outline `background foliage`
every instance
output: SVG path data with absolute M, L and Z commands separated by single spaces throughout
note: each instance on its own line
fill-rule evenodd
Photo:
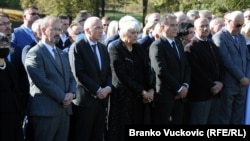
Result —
M 56 16 L 60 14 L 67 14 L 73 18 L 74 18 L 77 12 L 84 9 L 89 11 L 93 15 L 100 17 L 107 15 L 111 16 L 115 19 L 119 19 L 122 16 L 126 14 L 133 14 L 140 20 L 144 19 L 145 15 L 152 12 L 158 12 L 162 13 L 178 11 L 182 11 L 186 12 L 192 9 L 196 9 L 198 10 L 203 9 L 207 9 L 211 11 L 218 16 L 223 16 L 224 13 L 228 11 L 239 10 L 243 10 L 250 7 L 250 0 L 0 0 L 0 8 L 6 8 L 17 9 L 22 10 L 22 9 L 31 5 L 34 5 L 38 7 L 40 12 L 46 15 L 52 15 Z

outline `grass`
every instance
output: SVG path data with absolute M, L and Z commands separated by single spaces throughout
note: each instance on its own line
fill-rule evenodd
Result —
M 126 15 L 130 15 L 134 17 L 141 22 L 143 21 L 142 18 L 142 13 L 125 13 L 117 11 L 106 11 L 105 15 L 106 13 L 106 17 L 107 16 L 111 17 L 113 20 L 118 20 L 122 17 Z

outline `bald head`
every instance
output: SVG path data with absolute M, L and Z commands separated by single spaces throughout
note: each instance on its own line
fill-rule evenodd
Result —
M 90 17 L 85 21 L 84 26 L 84 30 L 88 28 L 90 28 L 94 26 L 98 21 L 99 21 L 101 20 L 97 17 Z
M 210 22 L 210 26 L 209 24 L 210 28 L 211 34 L 214 34 L 218 32 L 221 28 L 225 26 L 224 19 L 220 18 L 214 18 L 216 19 L 212 19 Z
M 103 28 L 102 21 L 101 22 L 100 18 L 96 17 L 90 17 L 85 21 L 84 26 L 84 30 L 87 38 L 94 42 L 101 40 L 103 32 Z
M 233 35 L 235 35 L 239 33 L 241 29 L 243 24 L 244 24 L 244 17 L 242 12 L 240 11 L 235 11 L 231 12 L 227 17 L 229 19 L 225 22 L 227 22 L 226 25 L 227 30 Z
M 234 21 L 239 19 L 240 20 L 244 20 L 244 16 L 242 12 L 240 11 L 234 11 L 230 13 L 230 16 L 228 16 L 229 20 L 230 20 Z
M 160 14 L 158 13 L 151 13 L 148 17 L 148 22 L 153 22 L 158 23 L 160 20 Z

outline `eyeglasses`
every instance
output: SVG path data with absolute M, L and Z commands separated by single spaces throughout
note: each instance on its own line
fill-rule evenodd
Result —
M 109 26 L 109 24 L 103 24 L 103 26 Z
M 242 24 L 237 24 L 235 25 L 234 23 L 235 27 L 240 28 L 244 25 Z
M 62 32 L 61 31 L 63 30 L 59 28 L 51 28 L 51 30 L 56 31 Z
M 11 26 L 13 24 L 10 22 L 2 22 L 1 24 L 0 22 L 0 26 Z
M 33 16 L 38 15 L 39 17 L 39 13 L 28 13 Z

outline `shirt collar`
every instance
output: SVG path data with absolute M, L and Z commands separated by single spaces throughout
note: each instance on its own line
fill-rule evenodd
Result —
M 174 40 L 167 37 L 165 37 L 169 43 L 169 44 L 173 44 L 172 43 Z

